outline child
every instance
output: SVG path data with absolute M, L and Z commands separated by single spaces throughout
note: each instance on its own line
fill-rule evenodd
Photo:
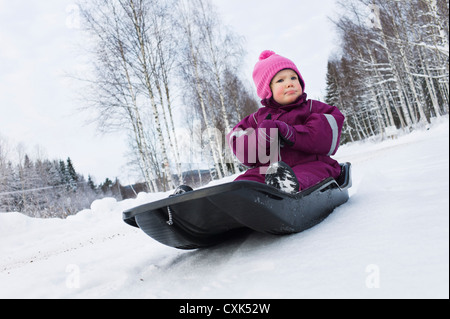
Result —
M 312 186 L 329 177 L 338 178 L 341 170 L 338 162 L 330 158 L 338 149 L 344 117 L 337 108 L 315 100 L 307 100 L 304 80 L 293 62 L 271 51 L 263 51 L 255 67 L 253 73 L 253 79 L 263 106 L 257 112 L 246 117 L 227 135 L 228 143 L 240 162 L 250 168 L 245 173 L 238 177 L 235 181 L 244 180 L 255 181 L 268 184 L 290 193 L 294 193 Z

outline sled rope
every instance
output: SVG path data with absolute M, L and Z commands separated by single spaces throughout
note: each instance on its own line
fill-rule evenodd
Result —
M 174 225 L 173 224 L 173 219 L 172 212 L 170 206 L 167 206 L 168 216 L 169 220 L 166 223 L 170 226 Z

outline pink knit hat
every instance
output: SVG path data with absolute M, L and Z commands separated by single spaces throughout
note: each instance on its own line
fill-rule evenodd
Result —
M 299 80 L 304 91 L 305 88 L 305 84 L 303 79 L 300 73 L 294 63 L 290 60 L 279 55 L 272 51 L 266 50 L 260 54 L 259 60 L 256 64 L 254 68 L 253 75 L 253 79 L 257 89 L 257 93 L 260 98 L 264 100 L 272 97 L 272 92 L 270 86 L 270 84 L 274 76 L 280 71 L 286 69 L 291 69 L 295 71 L 299 76 Z

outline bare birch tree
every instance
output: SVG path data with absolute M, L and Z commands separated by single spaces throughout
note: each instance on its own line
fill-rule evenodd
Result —
M 152 191 L 174 187 L 173 172 L 177 173 L 178 181 L 182 182 L 182 170 L 176 120 L 174 116 L 173 87 L 183 88 L 182 97 L 186 105 L 182 111 L 193 110 L 201 115 L 205 140 L 208 145 L 217 176 L 221 179 L 230 167 L 234 172 L 238 170 L 237 164 L 229 166 L 225 154 L 224 136 L 231 128 L 229 108 L 226 104 L 228 91 L 224 84 L 226 75 L 233 73 L 240 61 L 243 53 L 237 37 L 222 26 L 209 2 L 202 0 L 94 0 L 83 3 L 81 11 L 86 22 L 87 29 L 96 40 L 94 69 L 96 77 L 90 81 L 92 92 L 89 105 L 99 113 L 96 120 L 103 131 L 118 129 L 127 130 L 136 159 L 130 160 L 137 165 Z M 187 99 L 194 94 L 195 103 Z
M 140 0 L 119 0 L 123 8 L 134 27 L 134 36 L 137 53 L 137 68 L 139 73 L 138 78 L 141 79 L 144 93 L 150 101 L 154 122 L 162 157 L 162 163 L 165 174 L 165 178 L 169 187 L 172 188 L 175 186 L 172 180 L 172 177 L 166 144 L 163 134 L 162 122 L 160 116 L 157 105 L 157 96 L 155 90 L 155 81 L 152 81 L 152 75 L 155 75 L 154 69 L 155 51 L 148 34 L 148 16 L 152 3 L 148 1 Z M 164 189 L 167 187 L 164 182 Z
M 246 108 L 243 104 L 236 105 L 237 99 L 230 99 L 230 96 L 234 96 L 238 93 L 230 90 L 226 83 L 239 67 L 244 53 L 238 36 L 223 26 L 214 8 L 208 1 L 200 0 L 180 1 L 180 27 L 184 36 L 184 52 L 180 62 L 180 67 L 183 71 L 183 78 L 188 79 L 186 88 L 185 101 L 198 112 L 201 118 L 205 133 L 204 137 L 209 146 L 212 158 L 219 178 L 226 174 L 239 171 L 238 165 L 234 158 L 230 158 L 225 150 L 227 147 L 223 137 L 232 129 L 232 115 L 236 114 L 238 110 Z M 249 94 L 243 93 L 245 85 L 239 92 L 248 98 Z
M 186 40 L 186 46 L 184 56 L 181 62 L 185 77 L 192 79 L 193 87 L 201 109 L 201 113 L 206 129 L 207 138 L 212 151 L 215 168 L 219 178 L 223 178 L 222 172 L 219 165 L 220 160 L 217 155 L 219 154 L 214 151 L 217 145 L 212 134 L 213 128 L 213 119 L 208 114 L 204 92 L 202 88 L 201 69 L 201 42 L 199 39 L 199 27 L 193 23 L 194 17 L 199 15 L 196 7 L 191 3 L 183 0 L 179 2 L 180 25 Z
M 159 186 L 173 188 L 171 165 L 168 157 L 171 150 L 175 155 L 175 163 L 179 163 L 177 146 L 173 139 L 175 138 L 169 86 L 169 73 L 173 59 L 165 50 L 170 39 L 165 33 L 163 22 L 169 18 L 170 7 L 157 1 L 147 0 L 116 0 L 110 1 L 96 0 L 84 5 L 82 11 L 88 31 L 98 39 L 96 45 L 97 50 L 96 54 L 98 62 L 94 65 L 97 76 L 94 82 L 94 92 L 92 101 L 99 112 L 99 125 L 102 130 L 108 131 L 117 127 L 121 129 L 125 128 L 131 131 L 132 143 L 138 158 L 137 162 L 146 181 L 152 191 L 158 191 Z M 156 132 L 157 140 L 153 141 L 149 136 L 152 136 L 151 129 Z M 158 173 L 162 168 L 163 176 Z M 178 167 L 179 177 L 182 172 Z M 149 145 L 154 142 L 158 145 Z
M 97 61 L 94 65 L 94 73 L 95 77 L 92 81 L 92 88 L 89 106 L 96 110 L 98 115 L 97 119 L 100 130 L 104 132 L 126 128 L 130 131 L 142 174 L 151 190 L 157 191 L 156 177 L 149 166 L 150 160 L 149 147 L 146 139 L 143 118 L 144 112 L 140 103 L 139 90 L 137 83 L 133 48 L 134 44 L 129 35 L 132 28 L 126 22 L 120 3 L 114 1 L 96 0 L 87 7 L 83 6 L 81 12 L 85 21 L 84 25 L 90 34 L 96 38 L 95 53 Z

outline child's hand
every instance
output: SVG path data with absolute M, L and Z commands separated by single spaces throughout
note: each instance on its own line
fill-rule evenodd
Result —
M 265 141 L 269 144 L 273 142 L 276 136 L 272 136 L 270 133 L 270 129 L 278 129 L 278 135 L 282 140 L 285 143 L 290 146 L 295 144 L 296 137 L 295 132 L 293 127 L 282 121 L 276 120 L 272 120 L 269 119 L 262 121 L 258 127 L 258 129 L 264 129 L 262 130 L 258 130 L 258 138 L 260 142 Z

